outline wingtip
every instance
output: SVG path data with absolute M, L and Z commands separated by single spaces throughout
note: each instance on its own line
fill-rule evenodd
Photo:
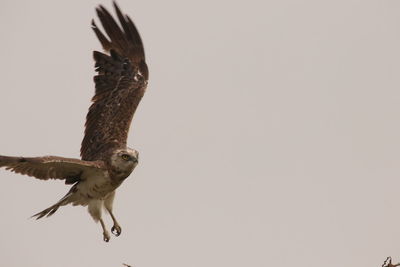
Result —
M 119 7 L 116 1 L 114 0 L 112 2 L 115 9 L 119 9 Z
M 96 9 L 97 12 L 106 13 L 110 13 L 108 11 L 104 6 L 100 4 Z
M 115 0 L 111 1 L 113 2 L 113 6 L 116 12 L 117 13 L 121 13 L 122 14 L 121 10 L 119 6 Z
M 106 10 L 104 6 L 100 5 L 98 5 L 95 9 L 97 16 L 99 17 L 103 16 L 105 10 Z

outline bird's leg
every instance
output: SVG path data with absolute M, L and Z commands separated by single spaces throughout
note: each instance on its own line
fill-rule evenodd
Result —
M 111 227 L 111 231 L 115 236 L 119 236 L 120 235 L 122 230 L 121 227 L 117 221 L 112 211 L 114 196 L 115 198 L 115 191 L 112 191 L 104 201 L 104 205 L 106 209 L 112 218 L 114 224 L 112 228 Z
M 88 206 L 88 211 L 92 217 L 96 222 L 100 221 L 103 231 L 103 239 L 106 243 L 107 242 L 110 240 L 110 235 L 106 228 L 106 227 L 103 220 L 102 219 L 102 213 L 103 201 L 101 200 L 93 199 L 89 201 Z
M 100 221 L 103 231 L 103 239 L 105 242 L 109 242 L 110 238 L 110 235 L 106 228 L 106 227 L 103 220 L 100 217 Z
M 111 231 L 115 236 L 119 236 L 121 234 L 122 230 L 121 226 L 120 226 L 115 217 L 113 214 L 112 210 L 111 209 L 107 209 L 107 210 L 112 218 L 114 224 L 112 228 L 111 227 Z

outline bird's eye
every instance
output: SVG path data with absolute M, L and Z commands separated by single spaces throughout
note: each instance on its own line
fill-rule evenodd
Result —
M 129 155 L 125 154 L 123 154 L 122 157 L 122 159 L 127 161 L 128 160 L 130 159 Z

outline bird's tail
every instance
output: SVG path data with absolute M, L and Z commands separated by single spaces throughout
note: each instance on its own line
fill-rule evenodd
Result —
M 36 220 L 43 218 L 44 216 L 48 217 L 52 215 L 57 211 L 60 206 L 62 206 L 66 205 L 71 202 L 70 199 L 71 201 L 70 197 L 74 194 L 73 193 L 71 189 L 66 195 L 55 204 L 44 210 L 30 217 L 32 218 L 36 217 Z

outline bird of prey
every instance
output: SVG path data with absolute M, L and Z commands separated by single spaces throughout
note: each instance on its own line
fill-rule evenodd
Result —
M 113 221 L 111 232 L 116 236 L 120 236 L 121 228 L 114 215 L 112 210 L 115 191 L 130 174 L 138 164 L 138 151 L 127 147 L 127 137 L 133 115 L 146 89 L 148 82 L 148 70 L 145 60 L 144 50 L 141 38 L 133 22 L 128 16 L 123 14 L 115 2 L 114 7 L 119 24 L 114 19 L 110 13 L 101 5 L 95 9 L 106 34 L 102 32 L 92 19 L 92 28 L 106 53 L 94 51 L 95 69 L 97 73 L 94 77 L 95 87 L 95 93 L 86 118 L 85 133 L 81 147 L 81 159 L 66 158 L 55 156 L 33 157 L 20 157 L 0 156 L 0 166 L 15 173 L 31 176 L 42 180 L 55 179 L 65 180 L 65 184 L 72 185 L 68 193 L 52 206 L 32 216 L 38 219 L 54 214 L 59 207 L 69 204 L 87 206 L 88 211 L 95 221 L 101 223 L 104 241 L 109 242 L 110 234 L 106 227 L 102 218 L 102 209 L 107 210 Z

